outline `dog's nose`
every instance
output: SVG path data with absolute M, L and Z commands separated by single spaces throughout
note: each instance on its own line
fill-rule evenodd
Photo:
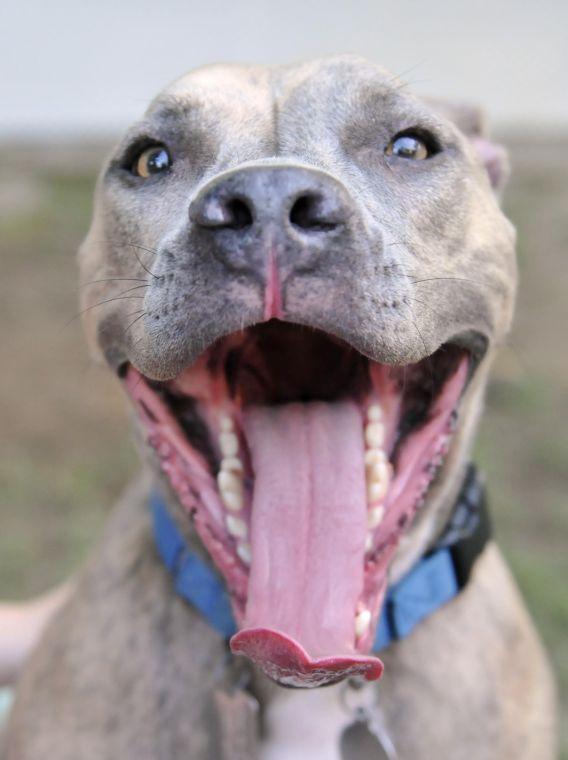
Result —
M 190 219 L 211 246 L 211 252 L 231 269 L 261 273 L 266 269 L 267 256 L 276 257 L 283 273 L 305 266 L 313 268 L 317 259 L 331 238 L 338 235 L 349 219 L 349 196 L 342 184 L 330 175 L 317 169 L 288 166 L 270 166 L 266 167 L 246 167 L 224 174 L 204 187 L 190 205 Z

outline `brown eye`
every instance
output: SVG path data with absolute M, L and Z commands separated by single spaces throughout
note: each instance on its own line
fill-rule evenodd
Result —
M 164 146 L 153 146 L 143 151 L 134 162 L 132 168 L 133 173 L 143 178 L 147 178 L 153 175 L 166 171 L 171 167 L 172 161 L 169 153 Z
M 402 158 L 413 160 L 422 160 L 426 159 L 436 151 L 431 150 L 422 138 L 414 134 L 409 133 L 407 134 L 399 135 L 393 138 L 385 150 L 385 154 L 389 156 L 393 155 Z

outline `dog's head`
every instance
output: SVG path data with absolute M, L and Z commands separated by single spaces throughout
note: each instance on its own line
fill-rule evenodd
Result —
M 127 387 L 155 465 L 167 480 L 173 500 L 192 522 L 203 548 L 226 580 L 239 630 L 231 642 L 233 651 L 246 654 L 279 682 L 312 687 L 356 673 L 378 678 L 383 665 L 369 653 L 389 571 L 398 575 L 430 542 L 456 487 L 485 380 L 491 350 L 509 327 L 515 286 L 514 233 L 495 200 L 502 173 L 502 155 L 484 138 L 476 112 L 419 101 L 396 78 L 374 65 L 354 57 L 340 57 L 288 68 L 213 66 L 186 75 L 160 94 L 118 147 L 99 178 L 93 226 L 80 254 L 87 332 Z

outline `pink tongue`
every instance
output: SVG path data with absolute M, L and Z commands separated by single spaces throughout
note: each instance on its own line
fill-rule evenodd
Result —
M 295 404 L 274 407 L 252 407 L 245 414 L 244 425 L 255 477 L 251 525 L 251 544 L 252 554 L 244 628 L 230 641 L 233 651 L 248 655 L 274 679 L 298 685 L 316 685 L 357 673 L 377 679 L 383 668 L 378 658 L 356 655 L 354 625 L 357 602 L 363 590 L 364 549 L 367 529 L 362 416 L 355 402 Z

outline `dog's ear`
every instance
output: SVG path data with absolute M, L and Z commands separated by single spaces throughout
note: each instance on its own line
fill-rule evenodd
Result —
M 500 194 L 509 176 L 509 163 L 507 153 L 504 147 L 491 141 L 488 136 L 487 122 L 483 110 L 470 104 L 457 101 L 432 99 L 429 98 L 425 100 L 431 108 L 440 115 L 454 123 L 470 140 L 480 160 L 485 167 L 492 186 L 497 194 Z

